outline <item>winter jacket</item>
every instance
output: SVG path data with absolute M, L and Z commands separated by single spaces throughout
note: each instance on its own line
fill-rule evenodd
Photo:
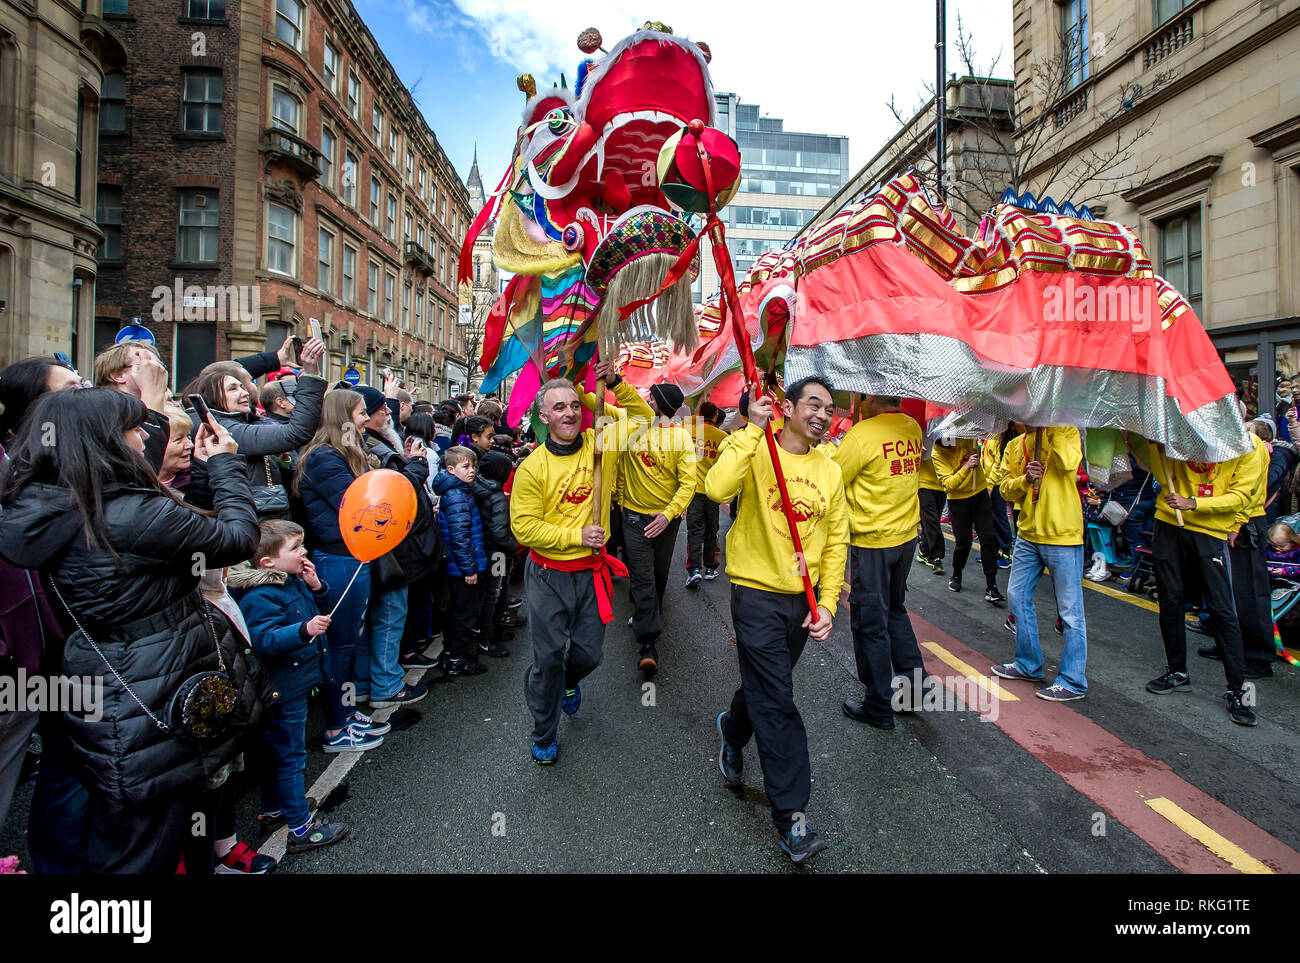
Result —
M 367 431 L 365 442 L 367 451 L 379 459 L 381 468 L 397 471 L 410 480 L 416 492 L 417 512 L 411 528 L 403 539 L 392 551 L 388 560 L 380 563 L 372 572 L 372 580 L 385 590 L 405 587 L 429 574 L 438 564 L 442 550 L 437 522 L 428 490 L 429 465 L 426 457 L 407 459 L 376 434 Z
M 483 525 L 485 549 L 489 555 L 498 552 L 512 557 L 518 550 L 518 544 L 511 529 L 509 500 L 504 491 L 501 483 L 478 475 L 473 484 L 473 491 Z
M 1281 513 L 1283 500 L 1280 496 L 1286 476 L 1295 468 L 1300 457 L 1293 444 L 1285 441 L 1273 441 L 1267 477 L 1267 490 L 1265 512 L 1268 525 L 1274 524 Z
M 334 554 L 348 555 L 338 524 L 338 512 L 344 493 L 356 478 L 342 453 L 331 446 L 322 446 L 315 449 L 300 465 L 299 489 L 303 507 L 303 522 L 306 542 L 310 548 Z
M 216 517 L 199 514 L 150 489 L 129 485 L 110 486 L 105 492 L 104 511 L 108 541 L 118 555 L 88 543 L 72 493 L 55 485 L 33 484 L 18 492 L 0 515 L 0 551 L 13 565 L 38 569 L 63 599 L 51 598 L 51 605 L 67 629 L 74 624 L 63 603 L 82 628 L 69 634 L 61 666 L 65 676 L 104 679 L 103 699 L 96 712 L 62 714 L 79 779 L 102 798 L 118 805 L 139 805 L 179 791 L 201 789 L 243 748 L 242 733 L 216 745 L 195 746 L 166 732 L 151 720 L 104 664 L 110 665 L 159 719 L 171 695 L 193 673 L 219 667 L 214 635 L 224 639 L 225 652 L 236 650 L 229 621 L 198 595 L 198 570 L 232 565 L 253 555 L 260 535 L 240 457 L 222 452 L 209 459 Z M 238 694 L 236 718 L 247 726 L 273 697 L 269 680 L 250 650 L 239 663 L 228 663 Z
M 455 577 L 474 575 L 488 568 L 481 517 L 472 486 L 444 469 L 434 479 L 434 489 L 439 497 L 438 525 L 447 547 L 448 558 L 447 575 Z
M 13 674 L 20 668 L 32 677 L 44 669 L 51 672 L 58 672 L 65 636 L 41 582 L 39 572 L 19 569 L 0 559 L 0 676 Z
M 250 641 L 270 676 L 283 702 L 304 698 L 316 687 L 329 681 L 327 635 L 308 636 L 305 625 L 312 617 L 329 614 L 328 587 L 323 581 L 320 590 L 311 591 L 302 578 L 245 561 L 228 571 L 228 588 L 237 601 L 248 628 Z
M 212 409 L 212 416 L 229 431 L 239 447 L 238 455 L 246 461 L 245 468 L 250 487 L 267 487 L 268 469 L 272 485 L 280 485 L 292 480 L 282 474 L 277 456 L 304 446 L 311 440 L 319 423 L 326 382 L 319 377 L 303 376 L 299 381 L 292 418 L 286 422 L 257 417 L 249 412 L 228 412 Z M 206 494 L 209 490 L 204 463 L 195 459 L 192 478 L 187 497 L 201 507 L 210 507 Z M 195 434 L 198 428 L 198 416 L 191 411 Z

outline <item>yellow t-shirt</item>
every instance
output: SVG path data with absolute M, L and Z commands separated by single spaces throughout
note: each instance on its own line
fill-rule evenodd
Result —
M 1025 472 L 1026 465 L 1034 460 L 1035 430 L 1018 436 L 1006 444 L 1000 471 L 1003 480 L 1000 487 L 1004 500 L 1020 509 L 1018 535 L 1035 544 L 1065 546 L 1082 545 L 1084 529 L 1081 498 L 1076 484 L 1077 470 L 1082 460 L 1081 438 L 1077 427 L 1050 427 L 1044 429 L 1039 459 L 1044 465 L 1037 502 L 1033 497 L 1033 481 Z
M 1238 470 L 1251 485 L 1247 505 L 1237 516 L 1234 522 L 1238 529 L 1252 518 L 1263 516 L 1266 512 L 1267 486 L 1271 454 L 1267 445 L 1261 438 L 1252 434 L 1253 451 L 1240 459 Z
M 730 436 L 717 461 L 706 477 L 706 492 L 713 501 L 725 502 L 740 493 L 740 508 L 727 536 L 727 574 L 735 584 L 782 594 L 799 594 L 803 592 L 800 560 L 796 557 L 772 462 L 760 429 L 752 424 Z M 850 533 L 842 473 L 835 462 L 815 449 L 798 456 L 778 446 L 778 451 L 805 555 L 802 561 L 814 586 L 820 586 L 819 603 L 834 616 L 843 584 Z
M 897 412 L 885 412 L 858 422 L 845 435 L 833 456 L 843 475 L 850 520 L 851 542 L 855 547 L 886 548 L 901 545 L 916 537 L 920 518 L 919 500 L 917 496 L 922 446 L 922 433 L 915 419 Z
M 918 473 L 918 488 L 936 491 L 944 491 L 943 485 L 938 480 L 933 463 L 932 458 L 922 458 Z
M 1248 510 L 1257 479 L 1251 470 L 1255 452 L 1223 463 L 1187 462 L 1170 459 L 1160 447 L 1137 435 L 1128 433 L 1130 449 L 1150 470 L 1163 489 L 1156 502 L 1156 520 L 1177 527 L 1177 515 L 1162 495 L 1171 487 L 1178 494 L 1196 499 L 1196 508 L 1183 510 L 1184 525 L 1187 529 L 1222 539 L 1241 528 L 1237 520 Z
M 717 459 L 720 447 L 729 435 L 717 426 L 697 418 L 693 418 L 682 423 L 691 435 L 695 445 L 697 461 L 696 494 L 703 494 L 705 477 Z
M 981 455 L 976 441 L 960 438 L 950 449 L 938 444 L 933 447 L 932 457 L 935 474 L 951 501 L 967 499 L 985 490 L 988 486 L 984 473 L 982 460 L 974 469 L 966 467 L 965 462 L 973 455 Z

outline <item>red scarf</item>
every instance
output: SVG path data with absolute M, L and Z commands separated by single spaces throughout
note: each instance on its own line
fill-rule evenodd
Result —
M 530 558 L 542 567 L 567 572 L 573 572 L 591 570 L 598 603 L 599 612 L 603 623 L 607 624 L 613 620 L 612 587 L 611 573 L 624 577 L 628 577 L 628 569 L 618 558 L 608 555 L 603 546 L 599 553 L 577 559 L 559 560 L 546 557 L 530 549 Z

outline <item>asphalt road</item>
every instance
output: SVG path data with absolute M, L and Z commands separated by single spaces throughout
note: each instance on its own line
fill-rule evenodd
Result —
M 485 675 L 432 686 L 428 699 L 395 715 L 396 729 L 379 749 L 361 755 L 336 789 L 327 772 L 325 811 L 350 826 L 350 838 L 333 847 L 283 859 L 281 873 L 465 872 L 811 872 L 1178 873 L 1180 848 L 1139 818 L 1126 823 L 1124 806 L 1098 802 L 1086 779 L 1110 793 L 1123 775 L 1125 752 L 1079 764 L 1070 747 L 1098 727 L 1153 763 L 1162 778 L 1181 780 L 1261 831 L 1262 843 L 1225 821 L 1217 827 L 1262 863 L 1276 867 L 1299 847 L 1300 675 L 1278 662 L 1274 678 L 1259 683 L 1258 728 L 1232 726 L 1219 699 L 1223 686 L 1220 665 L 1191 656 L 1194 691 L 1160 699 L 1141 689 L 1164 665 L 1155 612 L 1099 591 L 1087 591 L 1090 693 L 1085 701 L 1048 707 L 1020 683 L 1020 702 L 1006 704 L 1007 723 L 992 724 L 967 705 L 903 716 L 892 733 L 875 730 L 844 718 L 839 703 L 862 692 L 855 680 L 847 611 L 826 645 L 810 644 L 794 673 L 797 700 L 807 728 L 814 781 L 808 821 L 831 844 L 810 869 L 794 869 L 775 846 L 755 747 L 747 748 L 744 791 L 725 789 L 716 765 L 715 714 L 727 706 L 738 679 L 725 576 L 688 592 L 675 574 L 668 592 L 660 671 L 648 689 L 636 665 L 626 592 L 616 584 L 616 618 L 607 629 L 604 664 L 584 682 L 580 714 L 561 720 L 559 763 L 539 768 L 528 755 L 531 721 L 522 698 L 523 674 L 529 662 L 526 628 Z M 922 640 L 969 647 L 967 663 L 978 672 L 1012 657 L 1014 638 L 1001 627 L 1006 614 L 972 590 L 949 594 L 946 579 L 914 567 L 908 599 Z M 0 851 L 21 853 L 30 785 L 22 787 L 0 836 Z M 1061 652 L 1048 580 L 1039 590 L 1041 632 L 1050 674 Z M 241 836 L 256 845 L 258 793 L 248 786 L 240 802 Z M 335 760 L 314 749 L 309 757 L 309 785 Z M 1048 725 L 1019 723 L 1037 705 L 1055 714 Z M 1028 751 L 1025 731 L 1062 752 Z M 1203 844 L 1188 839 L 1188 859 L 1206 858 Z M 319 713 L 312 713 L 309 746 L 318 745 Z

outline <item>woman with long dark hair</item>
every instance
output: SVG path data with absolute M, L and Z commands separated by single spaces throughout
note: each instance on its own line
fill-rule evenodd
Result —
M 213 864 L 211 837 L 191 835 L 191 821 L 201 795 L 221 780 L 263 702 L 273 698 L 263 672 L 237 654 L 226 617 L 203 602 L 198 590 L 200 570 L 244 561 L 256 550 L 259 531 L 243 466 L 229 432 L 209 425 L 198 433 L 197 452 L 210 471 L 215 512 L 196 511 L 163 486 L 144 457 L 146 408 L 138 398 L 109 388 L 49 393 L 35 405 L 13 445 L 0 492 L 0 550 L 13 565 L 38 570 L 69 637 L 60 660 L 64 677 L 95 679 L 96 698 L 80 712 L 62 711 L 59 729 L 78 777 L 89 791 L 83 870 L 94 872 L 174 872 L 183 853 L 192 872 Z M 178 721 L 167 709 L 172 696 L 199 672 L 224 669 L 231 685 L 203 691 L 221 694 L 232 714 L 217 717 L 237 724 L 217 727 L 212 741 L 201 744 L 177 736 Z

